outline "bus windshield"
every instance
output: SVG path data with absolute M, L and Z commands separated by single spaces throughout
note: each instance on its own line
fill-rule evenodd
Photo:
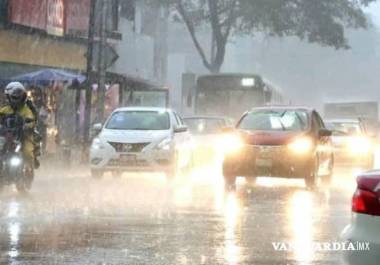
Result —
M 228 116 L 236 118 L 240 117 L 244 112 L 248 111 L 254 107 L 266 105 L 268 103 L 281 103 L 279 102 L 273 102 L 274 99 L 280 99 L 282 98 L 279 92 L 274 87 L 257 75 L 247 74 L 240 74 L 227 74 L 207 75 L 199 77 L 197 83 L 197 92 L 195 96 L 195 113 L 202 115 L 219 116 Z
M 228 116 L 233 116 L 237 117 L 241 115 L 241 114 L 255 106 L 262 104 L 262 93 L 257 90 L 239 90 L 237 89 L 223 90 L 212 88 L 207 88 L 202 90 L 198 93 L 197 104 L 197 112 L 201 114 L 213 115 Z

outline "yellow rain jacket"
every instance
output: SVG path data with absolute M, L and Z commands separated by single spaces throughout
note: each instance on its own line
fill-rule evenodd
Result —
M 34 141 L 33 130 L 35 129 L 36 125 L 35 121 L 36 119 L 29 107 L 25 104 L 23 106 L 16 111 L 10 106 L 8 105 L 1 108 L 0 109 L 0 117 L 3 116 L 7 115 L 16 114 L 16 113 L 25 119 L 29 119 L 33 122 L 29 122 L 24 126 L 29 129 L 24 134 L 23 152 L 25 159 L 29 162 L 33 163 L 34 159 Z

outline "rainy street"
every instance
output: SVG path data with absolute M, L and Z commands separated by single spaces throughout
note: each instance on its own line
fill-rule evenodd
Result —
M 73 0 L 0 0 L 0 265 L 303 265 L 380 265 L 380 0 Z
M 339 234 L 350 219 L 350 200 L 355 185 L 353 171 L 337 169 L 332 188 L 315 191 L 307 191 L 302 180 L 259 178 L 255 187 L 247 188 L 243 179 L 239 179 L 236 193 L 225 194 L 221 176 L 210 169 L 199 170 L 190 177 L 181 179 L 169 185 L 161 175 L 126 174 L 121 178 L 106 176 L 100 180 L 92 180 L 86 170 L 65 172 L 57 169 L 53 171 L 42 170 L 37 175 L 33 188 L 28 196 L 20 196 L 10 188 L 5 188 L 0 199 L 0 238 L 1 264 L 269 264 L 341 264 L 341 252 L 309 252 L 304 250 L 286 251 L 274 251 L 273 242 L 293 242 L 304 245 L 314 242 L 330 242 L 339 241 Z

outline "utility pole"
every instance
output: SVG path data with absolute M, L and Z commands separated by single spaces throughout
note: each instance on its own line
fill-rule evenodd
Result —
M 90 10 L 89 23 L 88 37 L 87 58 L 87 80 L 85 98 L 85 102 L 84 125 L 84 133 L 83 138 L 84 142 L 83 148 L 84 152 L 87 148 L 88 143 L 89 144 L 91 120 L 92 95 L 92 84 L 94 83 L 93 72 L 93 58 L 95 30 L 95 14 L 96 4 L 97 0 L 91 0 Z
M 169 13 L 168 9 L 164 6 L 157 3 L 151 10 L 152 15 L 155 20 L 155 26 L 151 34 L 154 39 L 154 76 L 156 80 L 162 85 L 166 83 L 167 79 L 167 53 L 168 55 L 167 46 L 168 24 L 168 19 Z
M 97 122 L 103 122 L 105 109 L 106 77 L 107 68 L 106 63 L 106 56 L 107 34 L 107 18 L 108 0 L 101 0 L 101 15 L 100 38 L 99 54 L 98 61 L 98 91 Z

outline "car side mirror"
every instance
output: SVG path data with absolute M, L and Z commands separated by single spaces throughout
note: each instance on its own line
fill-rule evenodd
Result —
M 92 126 L 92 130 L 97 134 L 98 133 L 102 130 L 103 126 L 101 123 L 97 123 Z
M 184 125 L 180 125 L 182 126 L 176 126 L 174 129 L 174 133 L 181 133 L 186 132 L 188 131 L 188 127 Z
M 319 137 L 328 137 L 332 135 L 332 131 L 327 129 L 320 129 L 318 133 L 319 135 Z

